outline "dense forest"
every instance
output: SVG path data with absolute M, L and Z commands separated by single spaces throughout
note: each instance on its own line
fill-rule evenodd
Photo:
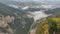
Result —
M 49 17 L 43 19 L 42 22 L 40 22 L 37 26 L 36 34 L 60 34 L 60 14 L 56 15 Z

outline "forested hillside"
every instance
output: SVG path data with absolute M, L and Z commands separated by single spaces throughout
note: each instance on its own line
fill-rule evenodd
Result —
M 42 22 L 40 22 L 37 26 L 36 34 L 60 34 L 60 14 L 52 16 L 51 16 L 43 19 Z

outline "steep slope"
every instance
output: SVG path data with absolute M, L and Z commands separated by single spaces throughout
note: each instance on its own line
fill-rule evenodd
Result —
M 54 9 L 50 10 L 44 12 L 47 14 L 52 14 L 52 15 L 46 18 L 42 18 L 44 19 L 37 21 L 39 22 L 36 27 L 37 27 L 36 34 L 60 34 L 60 8 L 55 8 L 57 9 Z
M 4 4 L 0 3 L 0 33 L 9 34 L 28 34 L 28 32 L 33 21 L 32 17 L 31 19 L 26 17 L 25 12 L 23 10 L 19 10 L 15 8 L 10 7 Z M 4 26 L 3 27 L 3 25 L 4 25 Z
M 60 7 L 58 8 L 56 8 L 51 10 L 45 11 L 45 13 L 50 14 L 55 14 L 60 13 Z
M 42 22 L 40 22 L 37 26 L 36 34 L 60 34 L 60 14 L 57 15 L 48 17 L 43 19 Z
M 4 4 L 0 3 L 0 10 L 5 10 L 3 11 L 9 12 L 14 14 L 15 13 L 23 14 L 25 13 L 21 10 L 16 9 L 8 6 Z

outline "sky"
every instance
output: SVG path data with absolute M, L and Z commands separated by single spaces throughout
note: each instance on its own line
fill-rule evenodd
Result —
M 49 4 L 60 4 L 60 0 L 0 0 L 0 2 L 11 1 L 16 1 L 20 2 L 18 1 L 25 2 L 32 2 L 30 1 L 38 3 L 42 3 L 46 4 L 44 3 Z
M 11 1 L 60 1 L 60 0 L 8 0 Z M 5 0 L 3 0 L 3 1 L 4 1 Z
M 38 2 L 45 1 L 60 1 L 60 0 L 1 0 L 4 1 L 21 1 L 25 2 L 32 1 Z
M 60 0 L 14 0 L 17 1 L 60 1 Z

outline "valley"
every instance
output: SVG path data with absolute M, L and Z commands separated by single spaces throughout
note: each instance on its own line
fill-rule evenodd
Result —
M 60 30 L 59 31 L 60 27 L 60 21 L 59 23 L 60 19 L 60 2 L 59 1 L 55 2 L 57 1 L 46 1 L 42 0 L 44 1 L 40 0 L 42 1 L 38 0 L 32 0 L 34 1 L 30 0 L 22 0 L 24 1 L 20 0 L 3 0 L 5 1 L 1 0 L 0 1 L 0 34 L 59 34 Z M 57 30 L 56 31 L 56 29 L 57 29 Z

